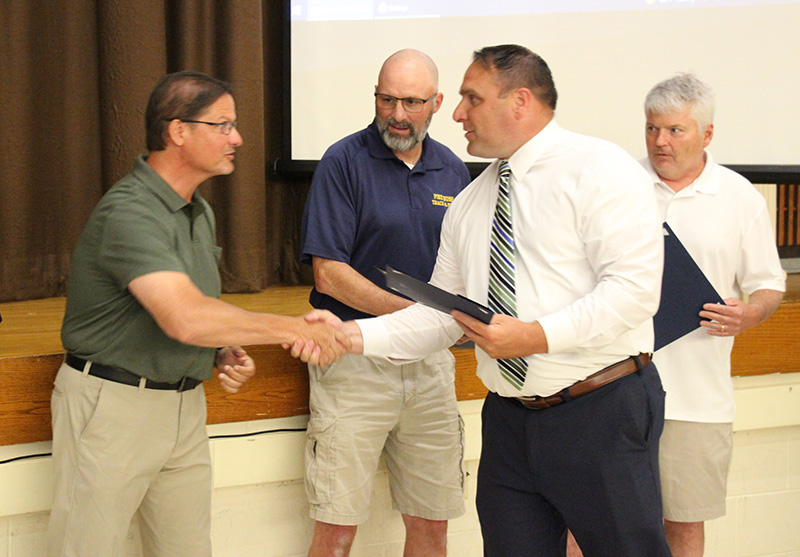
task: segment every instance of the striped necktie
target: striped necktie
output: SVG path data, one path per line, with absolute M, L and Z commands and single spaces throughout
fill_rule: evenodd
M 489 275 L 489 308 L 495 313 L 517 317 L 515 287 L 515 246 L 511 216 L 510 183 L 511 170 L 507 160 L 501 160 L 499 166 L 499 188 L 497 202 L 491 235 Z M 527 361 L 523 358 L 497 359 L 500 371 L 503 377 L 518 390 L 522 390 L 527 370 Z

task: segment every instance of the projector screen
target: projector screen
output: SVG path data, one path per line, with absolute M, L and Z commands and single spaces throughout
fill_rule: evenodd
M 717 99 L 715 134 L 710 149 L 719 163 L 731 165 L 800 165 L 800 141 L 797 134 L 800 112 L 800 1 L 690 0 L 440 0 L 387 1 L 369 0 L 291 0 L 287 8 L 290 20 L 291 138 L 287 158 L 294 160 L 318 160 L 331 143 L 368 125 L 374 116 L 373 93 L 381 63 L 393 52 L 410 46 L 430 54 L 439 68 L 443 103 L 428 132 L 468 162 L 487 162 L 468 155 L 461 125 L 452 120 L 453 111 L 460 99 L 459 88 L 473 51 L 487 45 L 514 43 L 523 45 L 542 56 L 551 68 L 559 95 L 555 119 L 566 129 L 615 141 L 636 158 L 645 156 L 643 100 L 652 85 L 679 72 L 691 71 L 714 88 Z

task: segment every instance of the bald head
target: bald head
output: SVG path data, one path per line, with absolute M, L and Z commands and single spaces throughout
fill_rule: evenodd
M 412 49 L 403 49 L 393 54 L 384 62 L 379 73 L 378 80 L 378 88 L 380 91 L 381 86 L 385 81 L 395 79 L 399 76 L 406 76 L 413 79 L 423 81 L 430 89 L 432 94 L 438 90 L 438 70 L 432 59 L 426 54 L 420 51 Z
M 382 65 L 375 90 L 376 102 L 376 124 L 384 142 L 398 157 L 410 164 L 415 164 L 421 154 L 421 146 L 434 113 L 439 109 L 444 95 L 438 91 L 438 71 L 433 61 L 428 55 L 414 49 L 405 49 L 392 54 Z

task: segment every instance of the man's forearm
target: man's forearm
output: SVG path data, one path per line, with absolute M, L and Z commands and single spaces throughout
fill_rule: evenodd
M 180 342 L 198 346 L 215 347 L 231 345 L 290 344 L 301 338 L 325 341 L 332 329 L 323 323 L 308 323 L 302 318 L 247 311 L 217 299 L 204 295 L 185 274 L 172 272 L 156 272 L 136 278 L 129 285 L 129 289 L 155 320 L 166 335 Z
M 291 343 L 301 336 L 301 330 L 305 324 L 301 317 L 296 317 L 246 311 L 216 299 L 208 298 L 203 302 L 195 306 L 187 311 L 186 319 L 180 328 L 174 329 L 178 341 L 199 346 L 255 345 Z
M 458 324 L 451 316 L 420 304 L 415 304 L 407 308 L 389 315 L 369 319 L 357 320 L 363 339 L 364 354 L 402 360 L 406 359 L 411 360 L 421 358 L 452 345 L 463 335 Z
M 411 301 L 391 293 L 377 286 L 346 263 L 314 257 L 313 262 L 315 282 L 317 290 L 359 311 L 372 315 L 382 315 L 396 311 L 412 305 Z
M 783 297 L 783 292 L 767 289 L 762 289 L 754 292 L 748 297 L 748 304 L 754 307 L 755 311 L 753 312 L 752 323 L 750 326 L 754 326 L 762 322 L 771 316 L 779 307 Z

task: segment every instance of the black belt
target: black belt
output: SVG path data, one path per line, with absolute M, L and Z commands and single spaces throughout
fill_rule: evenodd
M 641 353 L 637 356 L 633 356 L 607 367 L 572 385 L 555 394 L 546 397 L 536 396 L 515 398 L 518 402 L 527 408 L 536 410 L 548 408 L 570 401 L 625 376 L 640 370 L 647 366 L 651 360 L 650 354 Z
M 67 352 L 65 359 L 65 363 L 76 370 L 83 371 L 88 362 L 91 366 L 87 374 L 114 382 L 134 386 L 139 386 L 142 377 L 133 373 L 123 369 L 90 362 L 76 356 Z M 145 382 L 145 388 L 159 390 L 172 390 L 180 392 L 191 390 L 198 386 L 203 381 L 201 380 L 189 377 L 183 377 L 180 382 L 174 383 L 158 382 L 148 379 Z

